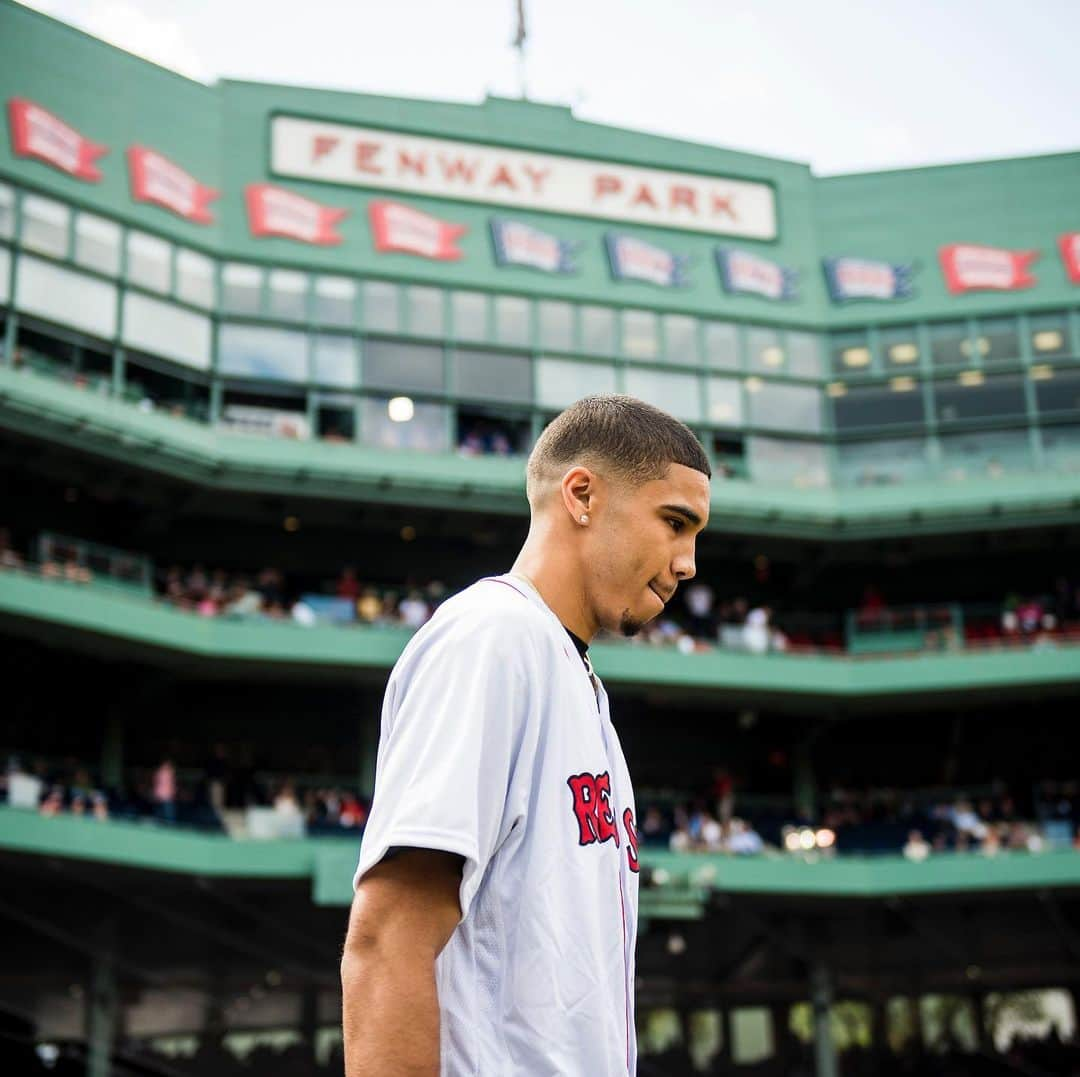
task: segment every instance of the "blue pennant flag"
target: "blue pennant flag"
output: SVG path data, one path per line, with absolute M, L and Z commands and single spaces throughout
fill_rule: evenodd
M 496 261 L 500 266 L 513 265 L 529 267 L 548 273 L 571 274 L 578 270 L 573 257 L 580 247 L 579 243 L 563 240 L 552 234 L 514 220 L 503 218 L 491 218 L 490 222 Z
M 746 251 L 730 248 L 718 247 L 716 251 L 716 258 L 724 290 L 731 294 L 744 294 L 755 295 L 777 301 L 790 301 L 798 298 L 798 271 Z
M 637 280 L 663 287 L 682 287 L 690 284 L 687 276 L 690 260 L 689 256 L 680 255 L 628 235 L 608 232 L 605 239 L 612 275 L 618 280 Z
M 833 302 L 837 303 L 860 299 L 890 301 L 912 298 L 914 294 L 912 278 L 916 267 L 914 263 L 893 263 L 856 257 L 834 257 L 822 259 L 829 294 Z

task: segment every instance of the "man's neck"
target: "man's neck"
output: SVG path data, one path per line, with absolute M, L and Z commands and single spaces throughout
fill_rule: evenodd
M 543 535 L 531 532 L 511 569 L 511 574 L 522 577 L 533 586 L 545 603 L 567 629 L 586 643 L 591 642 L 599 627 L 587 609 L 577 566 L 567 562 L 567 558 L 552 552 L 551 544 L 544 542 Z

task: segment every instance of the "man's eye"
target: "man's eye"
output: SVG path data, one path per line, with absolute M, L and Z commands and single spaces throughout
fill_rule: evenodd
M 675 518 L 669 518 L 668 522 L 676 533 L 680 533 L 683 529 L 685 525 L 681 519 Z

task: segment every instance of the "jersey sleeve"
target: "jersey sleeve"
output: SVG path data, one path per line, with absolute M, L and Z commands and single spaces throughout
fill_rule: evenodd
M 392 674 L 384 703 L 373 804 L 364 832 L 354 885 L 393 848 L 405 846 L 439 850 L 461 855 L 465 860 L 459 898 L 464 919 L 489 861 L 514 824 L 508 810 L 509 792 L 522 766 L 531 709 L 526 674 L 529 641 L 520 624 L 493 619 L 477 623 L 475 613 L 437 618 L 411 644 Z

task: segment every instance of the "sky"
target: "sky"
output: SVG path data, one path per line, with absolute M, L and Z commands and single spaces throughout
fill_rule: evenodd
M 1080 82 L 1076 77 L 1080 0 L 795 0 L 527 0 L 526 88 L 530 99 L 571 106 L 578 118 L 808 163 L 820 175 L 1080 150 Z M 516 25 L 515 0 L 308 0 L 295 4 L 258 0 L 24 0 L 28 5 L 204 83 L 231 78 L 473 103 L 488 95 L 521 96 L 518 59 L 510 44 Z

